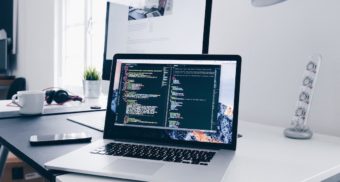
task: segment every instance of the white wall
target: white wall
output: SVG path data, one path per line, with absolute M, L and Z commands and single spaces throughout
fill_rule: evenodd
M 312 128 L 316 131 L 340 136 L 340 108 L 337 103 L 340 103 L 340 11 L 340 0 L 290 0 L 275 6 L 263 8 L 252 7 L 249 0 L 214 0 L 211 32 L 210 53 L 239 54 L 243 57 L 243 63 L 240 102 L 240 119 L 282 126 L 288 126 L 292 116 L 298 95 L 299 87 L 302 80 L 303 72 L 308 57 L 315 53 L 321 53 L 324 57 L 312 107 L 310 121 Z M 29 89 L 42 89 L 55 83 L 54 60 L 54 37 L 55 21 L 53 16 L 55 7 L 54 0 L 21 0 L 19 10 L 19 54 L 17 70 L 17 76 L 27 77 Z
M 19 0 L 19 5 L 18 9 L 19 13 L 18 18 L 18 55 L 17 66 L 14 74 L 17 76 L 21 76 L 27 78 L 27 88 L 33 90 L 40 90 L 47 87 L 53 86 L 54 82 L 54 74 L 55 40 L 55 21 L 54 12 L 55 4 L 54 0 Z
M 321 53 L 324 58 L 321 67 L 310 116 L 310 124 L 313 130 L 324 133 L 332 134 L 340 136 L 340 94 L 340 0 L 290 0 L 272 7 L 256 8 L 251 6 L 251 0 L 214 0 L 211 32 L 210 53 L 217 53 L 240 54 L 243 58 L 243 63 L 240 102 L 240 119 L 245 120 L 284 126 L 288 126 L 293 114 L 307 58 L 314 53 Z

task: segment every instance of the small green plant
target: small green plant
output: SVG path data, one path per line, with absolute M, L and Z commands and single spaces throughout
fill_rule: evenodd
M 99 80 L 100 74 L 98 73 L 100 72 L 95 69 L 97 68 L 91 67 L 87 68 L 84 72 L 84 80 Z

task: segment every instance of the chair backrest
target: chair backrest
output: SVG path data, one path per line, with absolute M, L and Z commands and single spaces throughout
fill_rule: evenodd
M 17 93 L 19 91 L 27 90 L 26 89 L 26 82 L 25 78 L 19 77 L 20 78 L 16 78 L 11 84 L 8 91 L 6 99 L 11 99 L 13 95 Z

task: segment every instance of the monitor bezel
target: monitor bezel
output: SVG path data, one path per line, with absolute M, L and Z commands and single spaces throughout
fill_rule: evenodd
M 113 124 L 115 116 L 111 111 L 111 100 L 113 93 L 114 78 L 115 74 L 112 72 L 111 76 L 105 121 L 104 139 L 127 140 L 143 142 L 178 146 L 198 148 L 226 149 L 232 150 L 236 150 L 238 117 L 239 105 L 240 78 L 241 74 L 241 57 L 237 55 L 215 55 L 171 54 L 116 54 L 113 59 L 113 61 L 115 64 L 118 59 L 141 60 L 145 59 L 152 60 L 190 60 L 205 61 L 209 60 L 218 61 L 236 61 L 235 89 L 234 100 L 233 127 L 232 125 L 232 141 L 230 144 L 210 143 L 199 142 L 191 141 L 183 141 L 168 139 L 161 139 L 160 137 L 162 130 L 153 129 L 149 128 L 141 128 L 127 127 L 117 126 Z M 116 70 L 116 64 L 112 65 L 112 70 Z
M 104 49 L 103 60 L 102 75 L 102 79 L 105 80 L 110 80 L 110 75 L 112 72 L 111 68 L 112 66 L 112 61 L 114 60 L 108 59 L 107 58 L 107 50 L 106 52 L 107 46 L 108 29 L 109 17 L 110 7 L 110 3 L 114 3 L 112 2 L 107 2 L 106 8 L 106 12 L 105 31 Z M 201 54 L 208 54 L 209 50 L 210 30 L 211 20 L 212 4 L 212 0 L 206 0 L 205 15 L 204 24 L 203 37 L 202 50 Z

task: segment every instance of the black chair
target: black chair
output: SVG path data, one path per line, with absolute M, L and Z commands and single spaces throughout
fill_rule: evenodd
M 15 94 L 19 91 L 23 91 L 26 90 L 26 82 L 25 78 L 19 77 L 20 78 L 16 78 L 11 84 L 8 91 L 6 99 L 10 100 L 14 94 Z

